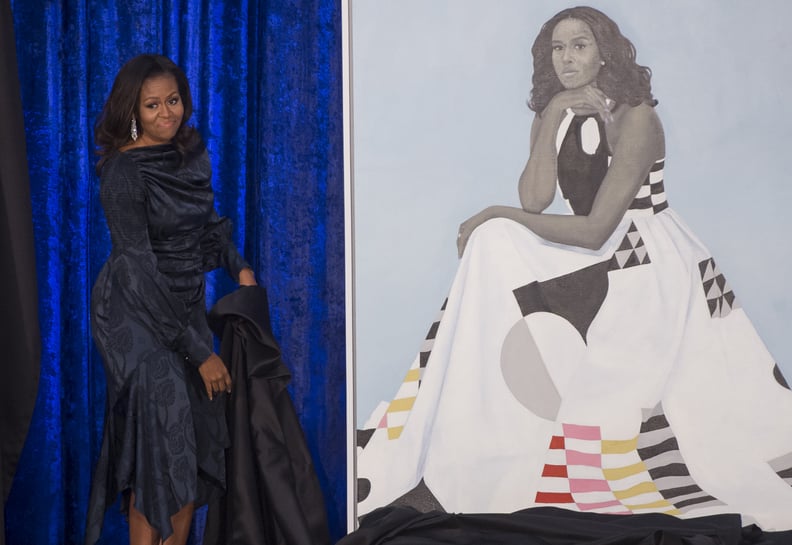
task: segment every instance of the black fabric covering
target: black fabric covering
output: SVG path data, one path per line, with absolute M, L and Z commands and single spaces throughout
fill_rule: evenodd
M 4 508 L 23 447 L 34 408 L 38 389 L 41 350 L 38 317 L 38 301 L 32 217 L 23 112 L 21 102 L 12 14 L 9 0 L 0 0 L 0 259 L 0 307 L 4 316 L 0 329 L 0 369 L 3 379 L 0 383 L 0 545 L 5 542 Z
M 282 360 L 280 349 L 271 332 L 266 289 L 256 286 L 241 288 L 219 300 L 209 312 L 209 325 L 222 340 L 220 355 L 229 367 L 233 385 L 226 412 L 231 444 L 226 454 L 227 490 L 223 498 L 209 505 L 203 545 L 233 544 L 238 545 L 324 545 L 330 543 L 324 500 L 305 439 L 290 396 L 286 388 L 292 375 Z
M 740 515 L 716 515 L 691 519 L 683 519 L 656 513 L 641 515 L 613 515 L 577 512 L 553 507 L 538 507 L 507 514 L 451 514 L 436 512 L 421 513 L 409 507 L 389 506 L 374 511 L 363 517 L 359 528 L 340 540 L 336 545 L 439 545 L 443 544 L 466 545 L 746 545 L 792 545 L 792 532 L 764 533 L 755 526 L 741 527 Z
M 5 501 L 0 502 L 0 545 L 6 545 L 5 517 Z M 0 490 L 4 489 L 3 476 L 3 472 L 0 471 Z M 0 467 L 4 466 L 3 465 L 2 452 L 3 448 L 0 448 Z

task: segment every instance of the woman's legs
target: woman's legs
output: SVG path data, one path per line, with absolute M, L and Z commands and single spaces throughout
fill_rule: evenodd
M 130 545 L 158 545 L 160 541 L 159 533 L 150 526 L 145 516 L 134 507 L 134 493 L 131 492 L 129 502 L 129 513 L 128 517 L 129 525 Z
M 163 545 L 185 545 L 188 537 L 194 510 L 194 504 L 190 503 L 184 507 L 171 518 L 171 521 L 174 533 L 169 538 L 163 542 Z
M 185 545 L 188 537 L 191 523 L 194 512 L 194 504 L 190 503 L 184 507 L 171 518 L 173 533 L 168 539 L 162 542 L 159 534 L 155 529 L 151 527 L 143 514 L 134 507 L 134 493 L 130 494 L 129 515 L 130 545 Z

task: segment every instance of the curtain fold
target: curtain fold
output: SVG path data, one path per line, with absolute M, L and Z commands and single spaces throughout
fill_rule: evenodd
M 190 81 L 195 105 L 193 121 L 206 139 L 212 161 L 218 211 L 234 220 L 236 242 L 269 292 L 273 329 L 294 376 L 290 388 L 322 486 L 334 540 L 345 532 L 345 388 L 344 267 L 340 0 L 128 0 L 11 0 L 27 143 L 36 254 L 42 350 L 39 396 L 6 510 L 7 542 L 33 544 L 82 543 L 91 472 L 100 446 L 105 397 L 103 368 L 90 336 L 89 303 L 91 285 L 109 252 L 109 239 L 98 199 L 98 181 L 94 173 L 93 125 L 121 65 L 139 52 L 162 52 L 183 67 Z M 126 526 L 116 510 L 110 510 L 102 542 L 126 543 Z M 207 284 L 209 305 L 235 286 L 223 273 L 212 273 Z M 200 543 L 200 516 L 191 542 Z
M 35 405 L 40 365 L 40 342 L 38 318 L 38 305 L 32 217 L 27 158 L 12 15 L 9 0 L 0 0 L 0 121 L 0 216 L 0 307 L 4 315 L 0 333 L 0 374 L 4 378 L 0 384 L 0 545 L 5 545 L 5 530 L 4 507 L 10 491 Z

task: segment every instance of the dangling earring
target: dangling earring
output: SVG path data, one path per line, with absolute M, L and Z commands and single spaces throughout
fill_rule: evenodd
M 138 139 L 138 135 L 136 119 L 133 115 L 131 122 L 130 135 L 132 140 L 135 141 Z

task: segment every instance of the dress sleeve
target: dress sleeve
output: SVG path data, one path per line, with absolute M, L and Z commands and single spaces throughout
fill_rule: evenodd
M 100 196 L 112 241 L 112 253 L 110 257 L 113 284 L 120 292 L 134 316 L 149 327 L 165 347 L 186 355 L 195 365 L 203 362 L 212 354 L 212 349 L 197 330 L 189 324 L 189 316 L 185 304 L 171 293 L 166 280 L 157 267 L 157 259 L 152 250 L 148 233 L 146 199 L 146 194 L 136 166 L 131 160 L 120 157 L 106 165 L 102 177 Z
M 221 217 L 213 210 L 212 215 L 204 230 L 201 240 L 201 249 L 203 256 L 203 270 L 207 272 L 222 267 L 235 282 L 239 282 L 239 274 L 242 269 L 251 267 L 239 253 L 233 241 L 232 234 L 232 223 L 227 217 Z

